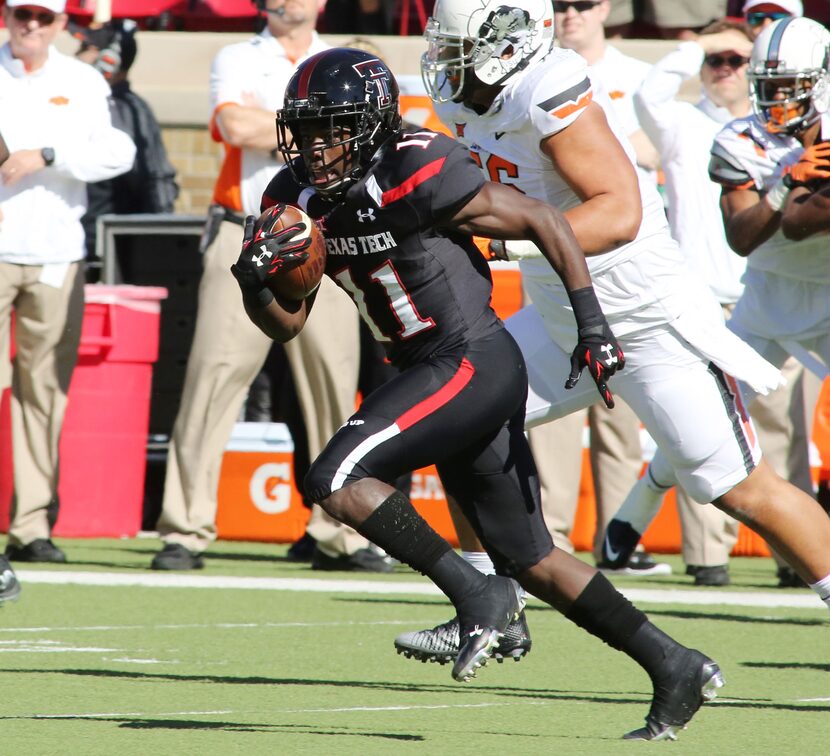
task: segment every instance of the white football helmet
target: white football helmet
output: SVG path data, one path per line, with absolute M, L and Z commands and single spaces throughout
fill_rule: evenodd
M 554 19 L 551 0 L 437 0 L 424 32 L 429 47 L 421 59 L 421 73 L 428 95 L 436 102 L 458 101 L 462 98 L 467 74 L 486 85 L 501 85 L 511 76 L 544 58 L 553 45 Z
M 788 17 L 777 21 L 765 28 L 755 41 L 747 73 L 750 84 L 750 96 L 754 112 L 771 133 L 795 134 L 812 125 L 830 106 L 830 32 L 818 22 L 802 17 Z

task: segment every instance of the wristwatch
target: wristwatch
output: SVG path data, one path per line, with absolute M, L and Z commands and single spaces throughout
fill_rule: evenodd
M 55 159 L 55 152 L 53 148 L 49 147 L 45 147 L 41 149 L 41 155 L 43 159 L 46 166 L 50 166 L 54 163 Z

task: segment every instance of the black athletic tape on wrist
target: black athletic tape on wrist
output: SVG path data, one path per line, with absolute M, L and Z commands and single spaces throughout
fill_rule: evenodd
M 578 329 L 581 331 L 592 326 L 600 325 L 604 323 L 605 317 L 600 306 L 594 290 L 592 286 L 587 287 L 567 292 L 572 306 Z
M 246 305 L 251 309 L 260 309 L 265 307 L 275 300 L 273 293 L 265 286 L 260 289 L 255 291 L 251 290 L 243 290 L 243 299 Z

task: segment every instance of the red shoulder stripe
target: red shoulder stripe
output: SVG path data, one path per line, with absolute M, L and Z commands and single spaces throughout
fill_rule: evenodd
M 398 186 L 383 192 L 381 199 L 381 207 L 386 206 L 400 199 L 413 191 L 420 185 L 440 172 L 446 159 L 445 157 L 441 157 L 422 167 Z

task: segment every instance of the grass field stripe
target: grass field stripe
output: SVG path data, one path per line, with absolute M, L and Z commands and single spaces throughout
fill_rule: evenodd
M 179 630 L 202 629 L 258 629 L 347 627 L 374 626 L 410 626 L 413 620 L 374 620 L 370 621 L 297 622 L 275 623 L 271 622 L 257 623 L 207 623 L 132 625 L 34 627 L 0 627 L 0 633 L 30 633 L 45 632 L 90 631 L 94 632 L 123 630 L 127 631 L 142 630 Z M 425 622 L 432 621 L 437 624 L 442 619 L 434 617 L 429 620 L 421 620 Z M 0 641 L 1 645 L 11 641 Z
M 21 570 L 17 574 L 24 586 L 29 583 L 115 587 L 182 588 L 252 590 L 399 595 L 442 595 L 436 586 L 426 582 L 339 580 L 291 578 L 269 578 L 195 575 L 170 575 L 75 571 Z M 663 589 L 642 589 L 622 587 L 620 591 L 628 598 L 636 603 L 743 606 L 750 607 L 779 607 L 828 610 L 826 606 L 815 593 L 784 594 L 780 592 L 751 592 Z

